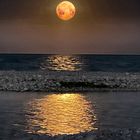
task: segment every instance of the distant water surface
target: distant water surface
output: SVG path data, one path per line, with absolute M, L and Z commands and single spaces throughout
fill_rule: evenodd
M 1 54 L 0 57 L 0 70 L 7 70 L 26 71 L 36 71 L 40 70 L 45 71 L 93 71 L 112 72 L 140 72 L 140 55 L 36 55 L 30 54 L 26 55 L 8 54 Z

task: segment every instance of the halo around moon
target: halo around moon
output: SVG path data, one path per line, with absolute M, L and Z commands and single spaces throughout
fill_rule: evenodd
M 72 3 L 68 1 L 64 1 L 60 3 L 59 3 L 56 8 L 56 13 L 58 17 L 62 20 L 66 21 L 71 19 L 75 16 L 76 10 L 76 9 L 73 3 Z

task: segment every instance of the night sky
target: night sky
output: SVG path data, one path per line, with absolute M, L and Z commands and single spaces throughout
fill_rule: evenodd
M 65 22 L 57 18 L 55 11 L 57 4 L 63 0 L 0 0 L 0 52 L 3 53 L 95 53 L 102 54 L 106 53 L 117 54 L 140 54 L 140 0 L 68 0 L 73 2 L 76 7 L 77 11 L 75 18 L 69 21 Z

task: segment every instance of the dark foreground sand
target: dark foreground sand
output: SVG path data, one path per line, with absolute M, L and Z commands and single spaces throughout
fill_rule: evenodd
M 18 133 L 20 134 L 16 134 L 13 132 L 12 131 L 11 136 L 7 136 L 11 139 L 9 140 L 140 140 L 140 129 L 127 129 L 123 130 L 119 129 L 120 130 L 102 130 L 94 132 L 84 133 L 79 134 L 75 135 L 63 135 L 51 137 L 52 136 L 42 135 L 25 134 L 24 134 Z M 3 140 L 7 140 L 9 139 L 5 139 Z
M 0 71 L 0 91 L 23 91 L 21 92 L 30 91 L 50 91 L 48 92 L 55 91 L 97 91 L 104 91 L 108 90 L 113 91 L 140 91 L 140 73 L 122 73 L 102 72 L 42 72 L 44 71 L 36 72 L 25 72 L 5 71 Z

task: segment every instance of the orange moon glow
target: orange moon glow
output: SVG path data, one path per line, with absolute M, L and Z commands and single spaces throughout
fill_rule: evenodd
M 74 4 L 68 1 L 64 1 L 62 2 L 57 5 L 56 12 L 57 16 L 62 20 L 65 20 L 66 21 L 71 19 L 75 16 L 76 10 L 74 5 L 72 5 Z

